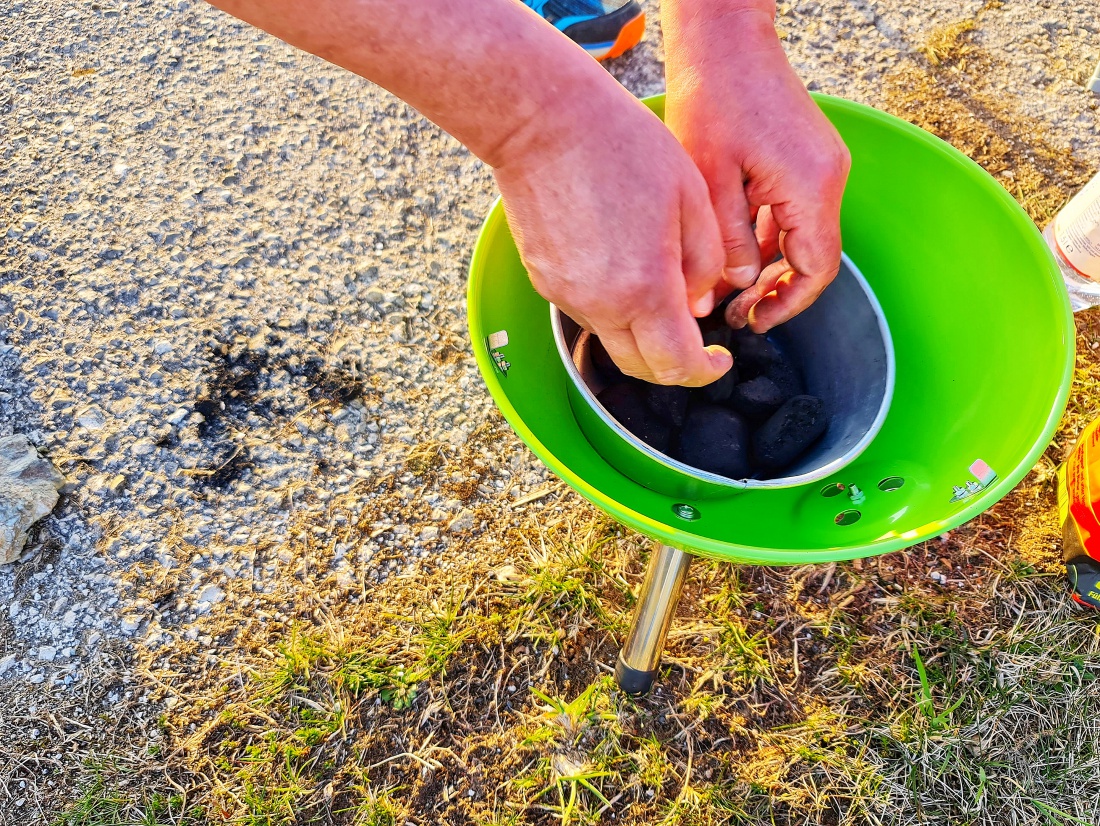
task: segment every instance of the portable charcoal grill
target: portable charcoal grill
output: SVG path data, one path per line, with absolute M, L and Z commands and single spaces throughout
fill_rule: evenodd
M 892 352 L 892 393 L 869 419 L 865 403 L 855 439 L 825 461 L 806 460 L 810 464 L 771 485 L 698 485 L 680 470 L 655 466 L 628 434 L 610 429 L 578 390 L 575 370 L 566 367 L 579 337 L 530 286 L 498 202 L 488 214 L 472 259 L 468 295 L 469 323 L 475 356 L 493 399 L 521 439 L 563 480 L 618 521 L 657 541 L 616 672 L 621 687 L 633 693 L 646 692 L 652 683 L 671 619 L 693 554 L 742 563 L 777 565 L 819 563 L 870 556 L 907 547 L 948 531 L 988 509 L 1022 479 L 1048 444 L 1066 403 L 1075 358 L 1073 317 L 1057 266 L 1032 221 L 995 180 L 955 149 L 920 129 L 869 107 L 817 94 L 815 99 L 845 140 L 853 159 L 841 216 L 845 252 L 859 269 L 884 320 L 882 341 Z M 823 349 L 860 360 L 868 353 L 848 340 L 840 344 L 836 320 L 862 292 L 839 299 L 811 329 Z M 857 413 L 835 414 L 829 432 L 851 426 Z M 861 367 L 850 378 L 869 387 L 876 380 Z M 663 96 L 645 101 L 659 115 L 663 114 Z

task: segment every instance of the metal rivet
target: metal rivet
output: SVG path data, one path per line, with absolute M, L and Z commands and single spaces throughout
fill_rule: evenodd
M 672 509 L 674 514 L 678 517 L 687 521 L 694 521 L 700 518 L 700 513 L 695 507 L 685 503 L 678 503 L 673 505 Z
M 847 510 L 838 514 L 835 518 L 835 523 L 840 526 L 846 526 L 856 523 L 861 517 L 861 512 L 857 510 Z
M 896 476 L 883 478 L 878 484 L 878 486 L 881 491 L 888 492 L 899 489 L 904 485 L 905 481 L 902 477 Z
M 844 483 L 835 483 L 825 486 L 821 491 L 821 495 L 828 498 L 842 494 L 846 489 Z

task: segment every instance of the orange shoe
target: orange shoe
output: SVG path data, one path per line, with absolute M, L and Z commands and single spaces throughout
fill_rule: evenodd
M 598 60 L 613 58 L 619 56 L 640 42 L 645 29 L 645 15 L 637 0 L 527 0 L 523 1 Z

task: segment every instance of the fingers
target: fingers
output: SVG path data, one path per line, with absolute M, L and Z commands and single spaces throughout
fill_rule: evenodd
M 772 264 L 764 269 L 755 283 L 743 291 L 730 302 L 726 309 L 725 316 L 727 323 L 735 329 L 743 329 L 749 322 L 749 313 L 753 306 L 765 296 L 775 290 L 780 278 L 791 270 L 785 261 L 780 261 Z M 754 328 L 754 332 L 764 332 Z
M 755 235 L 760 249 L 760 255 L 762 267 L 766 267 L 773 263 L 780 253 L 780 228 L 770 206 L 766 205 L 759 208 L 757 215 Z
M 700 317 L 710 314 L 715 304 L 714 288 L 722 277 L 723 255 L 719 227 L 704 184 L 700 178 L 697 186 L 689 186 L 683 198 L 680 220 L 681 234 L 681 266 L 687 290 L 688 303 L 695 315 Z
M 616 365 L 627 375 L 646 380 L 651 373 L 637 346 L 633 333 L 628 329 L 606 329 L 599 331 L 594 331 Z
M 772 213 L 784 231 L 782 238 L 782 252 L 792 268 L 802 275 L 827 284 L 836 274 L 839 268 L 842 246 L 839 219 L 839 202 L 833 210 L 827 203 L 805 214 L 789 215 L 793 211 L 787 206 L 773 206 Z
M 716 346 L 704 348 L 701 333 L 695 320 L 685 311 L 659 314 L 649 313 L 638 316 L 631 324 L 631 332 L 638 349 L 650 373 L 646 380 L 660 384 L 689 386 L 704 386 L 717 380 L 732 367 L 733 361 L 727 350 Z
M 755 281 L 761 269 L 761 253 L 752 227 L 753 219 L 752 212 L 742 184 L 736 179 L 723 184 L 712 193 L 713 205 L 721 232 L 722 246 L 725 252 L 723 275 L 728 284 L 739 289 L 747 287 Z

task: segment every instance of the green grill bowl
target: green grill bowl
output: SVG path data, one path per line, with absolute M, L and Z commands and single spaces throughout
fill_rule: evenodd
M 548 304 L 530 286 L 498 201 L 486 219 L 471 262 L 467 303 L 474 355 L 492 397 L 514 430 L 547 466 L 591 502 L 622 523 L 665 544 L 709 557 L 757 564 L 802 564 L 857 558 L 906 547 L 954 528 L 992 506 L 1022 479 L 1048 444 L 1065 406 L 1074 362 L 1074 329 L 1069 303 L 1056 265 L 1035 225 L 1000 185 L 961 153 L 917 127 L 868 107 L 823 95 L 814 98 L 844 138 L 854 158 L 841 215 L 845 251 L 860 269 L 882 307 L 893 338 L 896 372 L 893 400 L 881 430 L 858 459 L 824 480 L 783 489 L 750 489 L 695 501 L 664 495 L 632 481 L 606 462 L 585 438 L 569 405 L 566 370 L 555 346 Z M 645 101 L 660 116 L 663 112 L 663 96 Z

